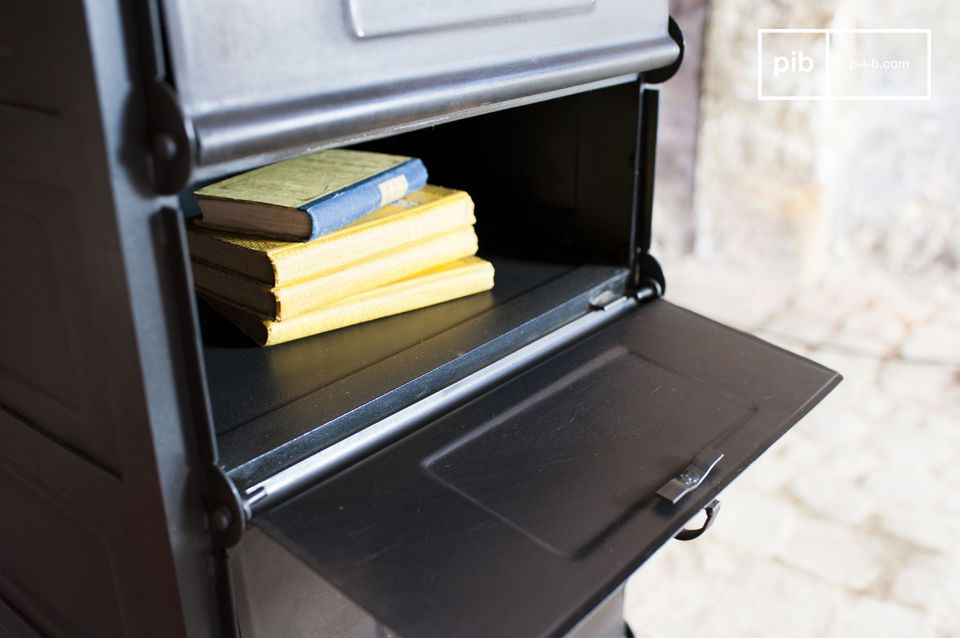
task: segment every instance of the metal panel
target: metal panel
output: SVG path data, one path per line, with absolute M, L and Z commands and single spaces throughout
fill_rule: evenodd
M 663 0 L 638 3 L 633 0 L 527 0 L 521 3 L 416 2 L 390 3 L 388 12 L 379 0 L 324 2 L 285 0 L 274 2 L 219 0 L 199 4 L 182 0 L 162 0 L 170 70 L 179 105 L 196 135 L 195 160 L 198 176 L 211 175 L 315 148 L 386 134 L 541 98 L 668 65 L 679 55 L 678 45 L 667 34 L 667 3 Z
M 0 321 L 0 496 L 3 517 L 0 547 L 0 596 L 41 633 L 52 636 L 208 636 L 218 631 L 217 605 L 208 561 L 213 549 L 205 531 L 193 426 L 184 405 L 183 331 L 170 299 L 169 241 L 153 217 L 164 201 L 149 190 L 142 76 L 138 67 L 130 3 L 117 1 L 65 3 L 48 0 L 15 0 L 0 4 L 0 208 L 5 231 L 0 232 L 0 288 L 5 306 Z
M 44 638 L 17 610 L 10 606 L 7 602 L 0 598 L 0 638 Z
M 241 543 L 231 550 L 231 568 L 236 587 L 237 611 L 241 634 L 245 638 L 396 638 L 396 634 L 384 627 L 366 612 L 300 561 L 286 549 L 256 527 L 250 527 L 244 534 Z
M 0 467 L 0 500 L 7 515 L 0 517 L 0 580 L 8 590 L 15 587 L 35 611 L 38 624 L 70 636 L 94 638 L 123 635 L 123 621 L 110 546 L 103 534 L 88 523 L 71 515 L 54 499 L 47 499 L 41 491 Z
M 248 529 L 239 545 L 231 550 L 231 563 L 236 584 L 240 625 L 243 638 L 397 638 L 398 634 L 380 623 L 272 538 L 254 526 Z M 623 616 L 623 588 L 617 590 L 573 628 L 564 638 L 626 638 Z
M 255 522 L 382 622 L 406 636 L 547 636 L 567 632 L 839 382 L 839 375 L 816 364 L 657 299 L 393 445 L 256 518 Z M 655 494 L 659 488 L 683 471 L 705 446 L 725 454 L 696 490 L 673 503 Z

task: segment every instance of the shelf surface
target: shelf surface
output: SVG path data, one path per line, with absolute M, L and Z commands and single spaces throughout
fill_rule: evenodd
M 611 266 L 580 266 L 492 257 L 496 272 L 494 290 L 431 307 L 267 348 L 259 348 L 202 302 L 200 312 L 208 387 L 222 463 L 240 485 L 290 464 L 361 429 L 372 422 L 469 373 L 588 311 L 588 299 L 602 290 L 623 287 L 627 270 Z

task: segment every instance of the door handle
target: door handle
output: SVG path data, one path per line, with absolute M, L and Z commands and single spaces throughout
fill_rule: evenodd
M 692 529 L 684 529 L 677 533 L 674 538 L 681 541 L 688 541 L 696 539 L 709 529 L 715 520 L 719 512 L 721 504 L 718 499 L 713 499 L 704 509 L 706 516 L 706 520 L 700 528 Z

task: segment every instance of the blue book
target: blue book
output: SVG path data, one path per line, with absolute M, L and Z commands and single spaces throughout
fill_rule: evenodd
M 309 241 L 336 230 L 425 186 L 428 173 L 420 159 L 377 153 L 338 149 L 316 153 L 270 165 L 205 186 L 194 193 L 202 213 L 202 225 L 215 228 L 287 241 Z

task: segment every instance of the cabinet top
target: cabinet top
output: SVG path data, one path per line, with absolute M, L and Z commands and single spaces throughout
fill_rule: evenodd
M 201 4 L 184 0 L 161 0 L 165 52 L 177 104 L 193 140 L 191 178 L 204 178 L 327 147 L 351 143 L 626 80 L 639 72 L 667 66 L 679 56 L 679 46 L 668 36 L 667 0 L 488 0 L 480 4 L 463 0 L 344 0 L 339 1 L 289 0 L 267 3 L 256 0 L 210 0 Z

